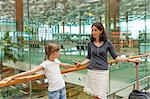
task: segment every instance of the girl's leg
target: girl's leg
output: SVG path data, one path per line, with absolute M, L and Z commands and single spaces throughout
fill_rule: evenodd
M 62 88 L 64 89 L 61 89 L 60 96 L 60 98 L 58 99 L 66 99 L 66 88 Z
M 99 98 L 98 96 L 93 98 L 98 99 L 107 99 L 107 96 L 106 96 Z
M 57 91 L 49 91 L 48 94 L 48 99 L 59 99 L 60 95 L 61 94 Z
M 96 97 L 94 98 L 96 99 L 100 99 L 102 98 Z

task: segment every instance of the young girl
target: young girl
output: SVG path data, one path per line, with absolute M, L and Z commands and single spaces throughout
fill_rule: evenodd
M 71 65 L 66 63 L 61 63 L 58 59 L 60 55 L 59 51 L 60 47 L 60 46 L 54 43 L 48 43 L 45 48 L 45 52 L 47 56 L 47 60 L 43 61 L 39 66 L 29 71 L 18 74 L 4 79 L 5 81 L 6 79 L 6 83 L 7 83 L 12 80 L 18 77 L 27 76 L 25 75 L 30 75 L 38 71 L 43 70 L 43 72 L 45 75 L 45 76 L 48 80 L 48 85 L 49 83 L 48 90 L 48 99 L 66 99 L 66 94 L 65 83 L 61 74 L 61 72 L 59 66 L 62 66 L 66 68 L 70 68 L 74 66 Z

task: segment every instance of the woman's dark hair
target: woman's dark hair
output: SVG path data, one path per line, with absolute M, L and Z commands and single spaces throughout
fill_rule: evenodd
M 59 51 L 60 47 L 58 44 L 52 43 L 48 43 L 45 47 L 46 60 L 49 56 L 50 55 L 55 51 Z
M 105 32 L 105 30 L 103 26 L 100 22 L 96 22 L 92 24 L 91 28 L 94 26 L 101 31 L 102 29 L 103 31 L 101 35 L 100 35 L 99 39 L 100 43 L 102 41 L 106 41 L 107 40 L 107 36 Z M 91 42 L 95 41 L 95 39 L 91 33 Z

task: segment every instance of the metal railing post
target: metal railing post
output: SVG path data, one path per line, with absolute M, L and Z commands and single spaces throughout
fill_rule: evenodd
M 114 92 L 113 95 L 113 99 L 116 99 L 116 96 Z

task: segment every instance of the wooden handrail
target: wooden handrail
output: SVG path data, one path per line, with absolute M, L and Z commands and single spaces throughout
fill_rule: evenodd
M 8 86 L 11 85 L 23 83 L 34 80 L 44 78 L 45 77 L 44 74 L 37 74 L 28 76 L 20 77 L 19 77 L 14 80 L 10 81 L 11 82 L 6 83 L 6 81 L 0 81 L 0 87 Z M 85 69 L 88 67 L 86 66 L 81 66 L 77 68 L 71 68 L 64 70 L 61 71 L 62 74 L 71 72 L 79 70 Z M 131 59 L 137 58 L 144 57 L 145 57 L 149 55 L 150 55 L 150 54 L 144 54 L 140 55 L 127 57 Z M 116 63 L 118 61 L 112 60 L 111 60 L 107 62 L 109 63 L 108 64 Z
M 8 86 L 11 85 L 23 83 L 34 80 L 44 78 L 45 77 L 44 74 L 36 74 L 32 75 L 22 77 L 19 77 L 7 83 L 5 82 L 7 81 L 0 81 L 0 87 Z M 86 66 L 81 66 L 77 68 L 71 68 L 64 70 L 61 71 L 62 74 L 71 72 L 79 70 L 85 69 L 88 67 Z
M 143 54 L 135 56 L 130 56 L 127 58 L 131 59 L 138 58 L 145 57 L 150 55 L 150 53 L 145 53 L 147 54 Z M 114 60 L 110 60 L 109 62 L 108 60 L 108 64 L 116 63 L 118 61 Z
M 136 58 L 145 57 L 150 55 L 150 53 L 145 53 L 147 54 L 143 54 L 135 56 L 129 56 L 128 58 L 132 59 Z

